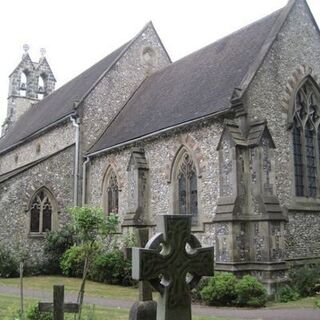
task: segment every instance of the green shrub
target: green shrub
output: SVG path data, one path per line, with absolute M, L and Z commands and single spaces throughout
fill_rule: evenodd
M 235 286 L 235 292 L 237 296 L 236 302 L 239 306 L 260 307 L 264 306 L 267 301 L 267 292 L 263 285 L 254 277 L 249 275 L 245 275 L 242 279 L 241 278 Z
M 284 285 L 279 288 L 277 294 L 276 292 L 277 300 L 280 302 L 285 302 L 294 301 L 298 300 L 300 296 L 298 292 L 294 289 L 292 288 L 288 285 Z
M 221 306 L 232 305 L 235 299 L 236 299 L 235 288 L 237 281 L 236 277 L 230 273 L 216 273 L 216 275 L 209 280 L 208 285 L 201 290 L 201 294 L 202 298 L 207 304 L 212 305 Z
M 60 266 L 64 275 L 74 277 L 81 277 L 83 273 L 83 268 L 85 257 L 85 252 L 82 246 L 73 246 L 68 249 L 65 252 L 62 257 L 60 261 Z
M 107 283 L 112 284 L 118 284 L 127 286 L 132 285 L 133 281 L 131 277 L 131 262 L 125 260 L 123 252 L 119 250 L 115 250 L 97 255 L 92 264 L 92 268 L 89 275 L 89 278 L 95 281 Z
M 42 266 L 42 274 L 61 274 L 62 272 L 60 265 L 60 260 L 67 249 L 68 249 L 76 242 L 74 231 L 69 225 L 67 225 L 61 229 L 57 231 L 52 231 L 46 234 L 44 249 L 45 257 L 45 261 Z
M 5 249 L 0 247 L 0 277 L 3 278 L 15 277 L 19 275 L 19 265 L 17 260 L 11 255 L 9 251 Z
M 52 312 L 40 313 L 37 304 L 34 304 L 29 307 L 26 312 L 26 319 L 29 320 L 53 320 L 53 317 Z
M 192 302 L 202 302 L 202 299 L 201 292 L 208 284 L 211 278 L 209 277 L 202 277 L 197 286 L 191 290 L 191 296 Z
M 293 284 L 294 288 L 302 297 L 311 296 L 315 294 L 319 289 L 320 291 L 320 269 L 319 265 L 315 266 L 305 266 L 293 269 L 290 271 L 289 275 Z
M 316 300 L 315 302 L 315 306 L 320 309 L 320 300 Z

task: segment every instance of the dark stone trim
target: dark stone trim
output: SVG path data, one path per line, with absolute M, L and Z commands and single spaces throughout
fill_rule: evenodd
M 278 262 L 273 262 L 238 262 L 222 263 L 216 262 L 215 265 L 215 270 L 218 271 L 230 271 L 234 272 L 239 271 L 272 271 L 287 270 L 288 268 L 287 263 L 285 262 Z
M 290 265 L 294 267 L 297 266 L 303 266 L 307 264 L 319 264 L 320 262 L 320 256 L 315 256 L 317 257 L 302 257 L 286 259 L 286 262 Z
M 247 215 L 235 216 L 231 213 L 221 214 L 222 213 L 218 214 L 214 217 L 213 222 L 217 222 L 244 221 L 248 222 L 252 221 L 287 221 L 287 220 L 283 215 L 282 213 L 271 214 L 253 215 Z

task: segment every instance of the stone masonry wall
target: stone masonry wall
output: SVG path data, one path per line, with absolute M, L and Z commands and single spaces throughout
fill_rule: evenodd
M 61 150 L 75 142 L 75 129 L 72 125 L 71 121 L 68 122 L 55 128 L 32 140 L 19 146 L 11 151 L 3 155 L 0 155 L 0 175 L 15 169 L 49 155 Z
M 313 77 L 320 76 L 320 36 L 310 17 L 306 7 L 301 1 L 297 1 L 295 6 L 263 63 L 248 90 L 245 101 L 250 119 L 267 119 L 270 131 L 276 146 L 275 152 L 276 166 L 276 191 L 282 206 L 289 207 L 289 221 L 287 227 L 287 246 L 288 258 L 307 257 L 305 255 L 320 256 L 320 212 L 302 211 L 295 207 L 297 200 L 294 195 L 294 175 L 292 131 L 287 129 L 289 108 L 288 99 L 288 94 L 293 94 L 294 88 L 287 89 L 298 84 L 290 82 L 297 69 L 304 70 L 311 67 Z
M 82 130 L 83 145 L 84 151 L 93 144 L 116 114 L 123 106 L 133 92 L 138 87 L 148 74 L 165 66 L 169 63 L 169 59 L 160 42 L 152 26 L 148 25 L 141 35 L 135 41 L 119 60 L 93 90 L 85 100 L 84 105 L 84 110 Z
M 173 194 L 174 182 L 170 180 L 170 173 L 172 164 L 177 153 L 183 144 L 190 150 L 198 171 L 198 199 L 199 217 L 202 222 L 209 222 L 209 224 L 201 224 L 193 231 L 199 231 L 198 235 L 204 244 L 211 245 L 214 243 L 214 227 L 211 223 L 215 213 L 216 209 L 217 200 L 219 196 L 219 174 L 218 151 L 216 150 L 222 130 L 222 124 L 219 120 L 209 124 L 200 124 L 189 127 L 188 130 L 180 130 L 167 135 L 163 135 L 157 138 L 148 140 L 138 145 L 144 148 L 146 157 L 149 167 L 150 194 L 149 203 L 150 212 L 149 216 L 154 223 L 155 217 L 160 214 L 167 214 L 173 212 Z M 108 167 L 111 165 L 117 174 L 120 191 L 119 194 L 119 213 L 121 222 L 127 209 L 128 184 L 127 167 L 130 158 L 131 146 L 122 150 L 112 152 L 93 159 L 88 174 L 88 203 L 97 206 L 102 206 L 103 197 L 102 192 L 103 177 Z
M 72 206 L 73 175 L 74 147 L 70 147 L 24 172 L 0 184 L 0 211 L 1 215 L 0 244 L 11 250 L 26 250 L 31 256 L 33 260 L 38 260 L 42 253 L 43 247 L 43 238 L 31 237 L 29 234 L 29 215 L 27 211 L 29 202 L 34 193 L 40 188 L 44 186 L 51 191 L 57 202 L 57 206 L 58 212 L 55 212 L 58 227 L 62 227 L 69 219 L 65 209 Z

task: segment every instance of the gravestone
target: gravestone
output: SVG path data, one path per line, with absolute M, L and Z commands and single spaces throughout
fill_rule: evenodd
M 54 285 L 53 290 L 53 303 L 49 302 L 39 302 L 38 307 L 40 312 L 49 312 L 53 311 L 53 319 L 56 320 L 64 320 L 64 313 L 78 313 L 79 311 L 79 304 L 77 303 L 64 303 L 64 286 L 62 285 Z
M 152 289 L 148 281 L 143 280 L 139 282 L 139 301 L 135 302 L 132 306 L 130 310 L 129 316 L 129 320 L 156 320 L 156 312 L 157 304 L 152 298 Z M 137 242 L 140 247 L 145 247 L 148 241 L 149 233 L 149 229 L 146 227 L 142 227 L 137 226 L 135 231 L 136 231 Z M 129 258 L 132 259 L 132 256 Z
M 146 248 L 132 248 L 132 275 L 135 280 L 147 280 L 151 283 L 152 287 L 160 293 L 160 297 L 157 306 L 157 320 L 191 320 L 191 299 L 190 290 L 195 287 L 200 280 L 202 276 L 212 276 L 214 269 L 214 251 L 213 247 L 205 248 L 201 248 L 201 244 L 195 236 L 191 234 L 191 215 L 163 215 L 158 217 L 159 219 L 158 227 L 160 232 L 148 241 Z

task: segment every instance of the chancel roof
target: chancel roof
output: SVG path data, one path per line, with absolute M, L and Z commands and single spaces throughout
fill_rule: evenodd
M 284 22 L 284 16 L 294 2 L 290 2 L 288 6 L 188 56 L 176 62 L 153 74 L 143 82 L 106 130 L 94 146 L 90 149 L 88 154 L 92 155 L 133 141 L 191 121 L 226 111 L 231 110 L 231 101 L 237 91 L 241 94 L 245 84 L 256 71 L 259 61 L 267 49 L 266 43 L 270 46 L 275 32 L 275 24 L 279 29 L 279 24 Z M 255 70 L 253 65 L 257 65 Z

